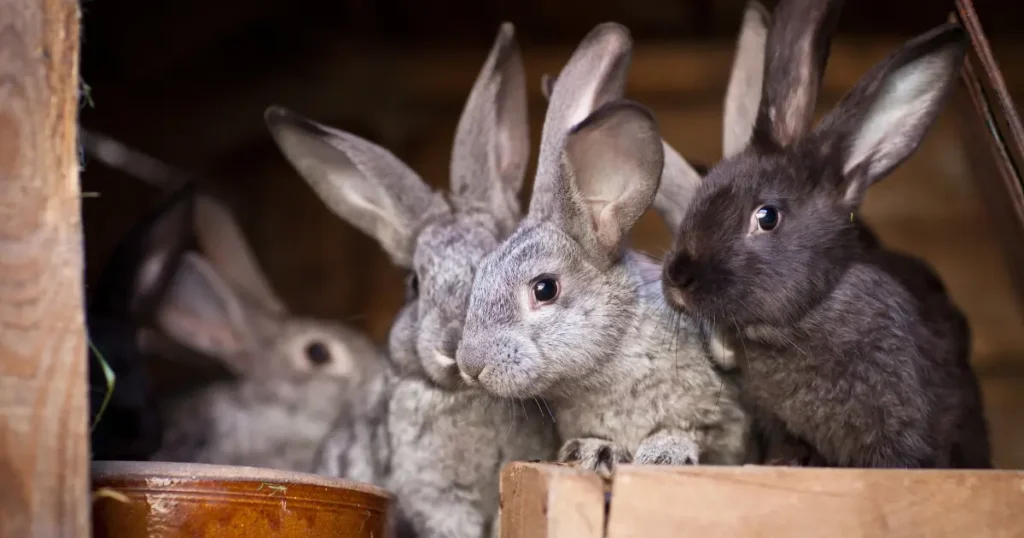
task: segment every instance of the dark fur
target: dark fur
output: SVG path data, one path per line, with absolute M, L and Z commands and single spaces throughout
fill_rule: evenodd
M 763 98 L 751 146 L 714 167 L 700 186 L 664 268 L 666 295 L 679 307 L 714 324 L 725 335 L 743 369 L 743 391 L 766 444 L 765 459 L 839 466 L 896 467 L 991 467 L 987 434 L 978 385 L 968 359 L 970 334 L 965 317 L 947 296 L 941 281 L 923 261 L 882 249 L 871 231 L 855 217 L 865 189 L 913 153 L 948 95 L 964 53 L 965 37 L 960 29 L 946 25 L 912 41 L 874 68 L 813 133 L 801 137 L 807 127 L 839 3 L 783 0 L 769 34 Z M 778 207 L 783 218 L 773 231 L 751 233 L 752 214 L 763 203 Z M 874 115 L 877 102 L 912 120 L 895 126 Z M 792 44 L 808 40 L 815 46 L 801 50 Z M 892 86 L 894 75 L 907 84 Z
M 87 323 L 91 345 L 89 349 L 89 397 L 91 421 L 95 421 L 108 391 L 107 382 L 100 361 L 100 355 L 114 373 L 115 381 L 109 402 L 91 435 L 92 457 L 97 460 L 146 460 L 160 446 L 162 425 L 151 386 L 150 375 L 139 342 L 140 330 L 151 321 L 186 248 L 192 243 L 192 219 L 195 190 L 194 184 L 188 183 L 170 195 L 133 227 L 117 246 L 88 300 Z

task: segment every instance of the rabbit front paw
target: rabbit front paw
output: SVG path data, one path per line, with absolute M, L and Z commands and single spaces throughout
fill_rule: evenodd
M 694 435 L 690 432 L 674 432 L 662 430 L 645 438 L 639 445 L 633 460 L 634 464 L 663 465 L 695 465 L 699 463 L 700 448 Z
M 610 477 L 617 463 L 628 463 L 633 459 L 628 451 L 605 439 L 593 438 L 577 438 L 568 441 L 560 448 L 558 462 L 574 463 L 577 467 L 596 472 L 606 477 Z

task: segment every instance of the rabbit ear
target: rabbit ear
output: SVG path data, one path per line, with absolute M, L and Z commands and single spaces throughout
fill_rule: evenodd
M 273 290 L 245 239 L 243 231 L 226 206 L 210 196 L 201 195 L 197 198 L 195 213 L 196 233 L 200 248 L 205 257 L 230 284 L 269 313 L 284 315 L 287 311 L 286 306 Z
M 545 100 L 550 100 L 556 78 L 556 76 L 548 73 L 544 73 L 541 77 L 541 91 L 542 95 Z
M 351 134 L 319 124 L 282 107 L 274 106 L 266 110 L 265 121 L 281 151 L 322 200 L 334 213 L 377 240 L 397 265 L 408 268 L 411 263 L 415 238 L 420 224 L 436 204 L 442 204 L 416 173 L 386 149 Z
M 247 349 L 254 349 L 253 335 L 246 328 L 246 317 L 242 303 L 229 286 L 205 260 L 189 252 L 183 259 L 157 315 L 157 326 L 174 340 L 198 352 L 220 358 L 230 358 Z
M 723 143 L 723 156 L 727 158 L 739 153 L 749 142 L 761 98 L 765 61 L 765 49 L 770 16 L 766 8 L 755 0 L 751 0 L 747 3 L 737 42 L 736 51 L 726 92 L 724 108 Z
M 164 294 L 185 250 L 190 246 L 193 236 L 192 222 L 196 184 L 188 181 L 160 202 L 158 206 L 135 225 L 118 244 L 102 273 L 90 301 L 90 311 L 120 320 L 132 319 L 143 324 L 149 320 Z
M 678 230 L 686 208 L 699 187 L 703 174 L 688 162 L 666 142 L 662 141 L 664 158 L 664 163 L 660 183 L 653 204 L 654 209 L 658 212 L 670 230 L 674 232 Z
M 566 137 L 557 193 L 552 199 L 558 205 L 551 210 L 554 222 L 575 238 L 592 257 L 608 264 L 617 258 L 625 236 L 651 204 L 658 188 L 663 162 L 663 148 L 654 118 L 648 110 L 639 104 L 621 100 L 604 105 L 571 130 Z
M 842 174 L 841 193 L 846 202 L 855 205 L 861 203 L 866 188 L 885 176 L 914 152 L 940 113 L 953 89 L 965 57 L 967 45 L 966 33 L 958 24 L 949 22 L 911 40 L 868 72 L 824 120 L 809 143 L 814 148 L 822 148 L 826 162 L 840 161 Z
M 551 83 L 549 103 L 543 124 L 537 171 L 530 209 L 531 216 L 543 218 L 542 214 L 536 213 L 546 207 L 553 207 L 554 201 L 550 199 L 558 193 L 558 174 L 565 139 L 570 130 L 605 103 L 621 98 L 624 93 L 627 73 L 632 49 L 632 39 L 628 29 L 618 23 L 602 23 L 589 32 L 580 43 L 564 67 Z
M 512 232 L 521 216 L 517 197 L 522 185 L 529 159 L 529 131 L 525 74 L 521 55 L 512 23 L 503 23 L 488 57 L 473 87 L 461 116 L 456 132 L 451 160 L 451 180 L 455 203 L 462 207 L 477 207 L 495 216 L 506 232 Z
M 763 87 L 753 135 L 756 142 L 785 147 L 793 143 L 807 131 L 812 122 L 819 87 L 826 67 L 831 41 L 844 0 L 782 0 L 775 9 L 767 35 Z
M 706 170 L 702 173 L 697 170 L 666 142 L 662 141 L 664 158 L 664 165 L 660 183 L 653 204 L 654 209 L 658 212 L 670 230 L 674 231 L 678 229 L 686 206 L 692 198 Z M 545 99 L 549 99 L 555 82 L 555 77 L 544 73 L 541 78 L 541 91 Z

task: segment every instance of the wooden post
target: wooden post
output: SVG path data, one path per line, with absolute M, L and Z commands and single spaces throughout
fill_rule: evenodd
M 78 87 L 79 7 L 75 0 L 0 0 L 0 537 L 89 537 L 87 466 L 86 355 L 83 323 L 82 251 L 76 129 Z

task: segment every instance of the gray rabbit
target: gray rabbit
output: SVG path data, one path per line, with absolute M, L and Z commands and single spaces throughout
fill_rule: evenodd
M 525 77 L 512 25 L 505 23 L 473 88 L 458 125 L 451 159 L 451 195 L 435 192 L 390 152 L 354 135 L 313 122 L 283 108 L 271 107 L 266 114 L 267 124 L 283 153 L 331 210 L 378 241 L 396 265 L 408 270 L 407 301 L 390 330 L 389 351 L 398 374 L 387 402 L 386 426 L 391 456 L 385 484 L 397 495 L 398 507 L 417 535 L 425 537 L 477 537 L 497 532 L 499 470 L 509 460 L 551 459 L 558 445 L 550 418 L 541 414 L 541 403 L 496 399 L 464 385 L 454 361 L 473 277 L 481 260 L 514 229 L 520 218 L 517 197 L 529 159 Z M 345 443 L 358 440 L 373 447 L 370 425 L 353 434 L 343 422 L 322 454 L 346 459 L 332 468 L 342 471 L 352 459 Z
M 192 390 L 169 398 L 160 404 L 165 428 L 161 447 L 151 458 L 155 460 L 255 466 L 309 472 L 319 447 L 342 408 L 364 401 L 364 391 L 383 375 L 386 362 L 370 340 L 364 335 L 342 324 L 296 317 L 289 314 L 260 271 L 238 225 L 225 207 L 209 196 L 201 195 L 196 202 L 196 230 L 202 254 L 186 253 L 156 317 L 156 325 L 169 338 L 197 352 L 219 359 L 238 378 L 199 385 Z
M 716 325 L 733 352 L 742 354 L 744 400 L 751 406 L 769 460 L 808 461 L 822 465 L 884 467 L 990 467 L 987 431 L 976 379 L 968 361 L 969 333 L 966 322 L 933 272 L 922 261 L 885 250 L 855 216 L 866 190 L 911 155 L 939 113 L 955 83 L 966 50 L 966 37 L 959 25 L 942 25 L 912 40 L 874 67 L 814 129 L 810 129 L 817 90 L 828 54 L 828 44 L 840 10 L 840 1 L 782 0 L 768 30 L 762 96 L 747 146 L 714 167 L 703 180 L 697 179 L 663 275 L 666 294 L 678 309 Z
M 697 325 L 667 308 L 658 285 L 660 265 L 641 254 L 623 248 L 625 236 L 656 197 L 663 164 L 662 146 L 654 119 L 644 107 L 621 99 L 633 40 L 622 25 L 607 23 L 597 26 L 582 41 L 551 87 L 534 190 L 528 215 L 511 237 L 484 259 L 477 272 L 457 360 L 464 378 L 501 397 L 543 397 L 553 404 L 563 445 L 558 458 L 607 474 L 620 462 L 655 464 L 742 463 L 747 451 L 747 418 L 737 402 L 735 387 L 718 372 L 706 353 Z

